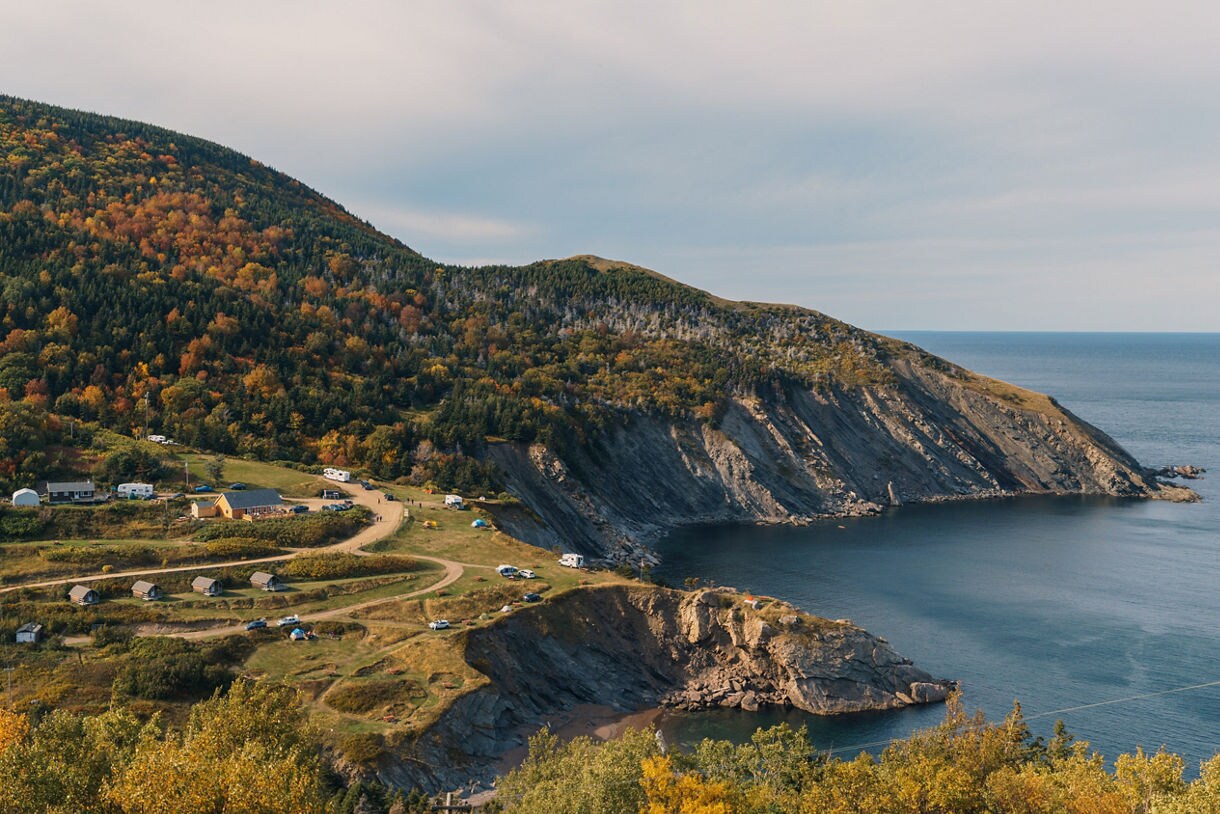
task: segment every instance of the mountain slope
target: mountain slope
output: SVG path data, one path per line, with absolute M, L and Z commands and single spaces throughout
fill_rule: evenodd
M 512 267 L 462 268 L 433 263 L 298 182 L 221 146 L 146 125 L 0 96 L 0 381 L 0 402 L 131 431 L 144 426 L 206 448 L 286 459 L 367 467 L 381 477 L 405 477 L 478 492 L 507 486 L 540 515 L 541 525 L 520 512 L 502 520 L 527 540 L 572 542 L 590 553 L 620 552 L 675 523 L 713 519 L 781 521 L 829 513 L 869 511 L 899 501 L 1018 492 L 1076 492 L 1143 495 L 1156 488 L 1117 444 L 1040 395 L 985 379 L 905 344 L 859 330 L 817 312 L 791 306 L 728 302 L 639 267 L 585 256 Z M 37 458 L 0 463 L 5 486 L 39 473 Z

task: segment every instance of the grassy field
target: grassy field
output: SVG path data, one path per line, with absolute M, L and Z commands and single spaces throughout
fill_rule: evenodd
M 288 468 L 226 456 L 222 479 L 213 483 L 208 476 L 206 465 L 216 456 L 200 453 L 178 453 L 179 466 L 183 461 L 189 465 L 192 486 L 206 483 L 221 488 L 227 487 L 229 483 L 242 482 L 249 488 L 273 488 L 285 497 L 312 497 L 323 484 L 322 477 Z

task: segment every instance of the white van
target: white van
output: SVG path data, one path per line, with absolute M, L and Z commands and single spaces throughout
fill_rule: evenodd
M 331 480 L 345 483 L 351 481 L 351 475 L 350 471 L 333 468 L 325 468 L 323 474 L 324 478 Z
M 152 484 L 140 483 L 122 483 L 117 486 L 116 492 L 119 497 L 127 499 L 152 499 L 155 495 L 155 491 Z
M 576 553 L 565 553 L 560 557 L 559 564 L 571 568 L 583 568 L 585 564 L 583 555 Z

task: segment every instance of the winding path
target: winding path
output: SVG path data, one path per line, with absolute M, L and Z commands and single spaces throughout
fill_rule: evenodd
M 284 561 L 307 553 L 328 552 L 344 552 L 364 556 L 369 554 L 364 547 L 390 536 L 398 531 L 406 515 L 403 502 L 385 500 L 380 490 L 365 490 L 359 485 L 327 482 L 329 488 L 343 488 L 355 503 L 366 507 L 373 513 L 374 521 L 351 537 L 329 546 L 315 549 L 297 550 L 292 553 L 261 558 L 234 560 L 216 563 L 83 575 L 3 587 L 0 594 L 26 588 L 40 588 L 105 579 L 128 578 L 189 571 L 197 571 Z M 490 567 L 416 554 L 412 558 L 437 563 L 445 569 L 442 578 L 433 584 L 404 593 L 322 611 L 301 617 L 301 622 L 313 622 L 343 616 L 355 611 L 393 601 L 411 598 L 446 587 L 461 578 L 466 567 L 485 568 Z M 244 623 L 189 631 L 157 633 L 189 639 L 199 639 L 236 632 L 244 627 Z

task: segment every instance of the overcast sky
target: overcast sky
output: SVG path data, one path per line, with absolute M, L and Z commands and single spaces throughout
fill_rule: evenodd
M 589 253 L 635 262 L 726 297 L 800 303 L 872 329 L 1220 330 L 1220 15 L 1210 2 L 979 2 L 631 2 L 310 2 L 9 2 L 0 25 L 0 92 L 161 124 L 239 149 L 304 181 L 429 257 L 460 263 L 511 262 Z

